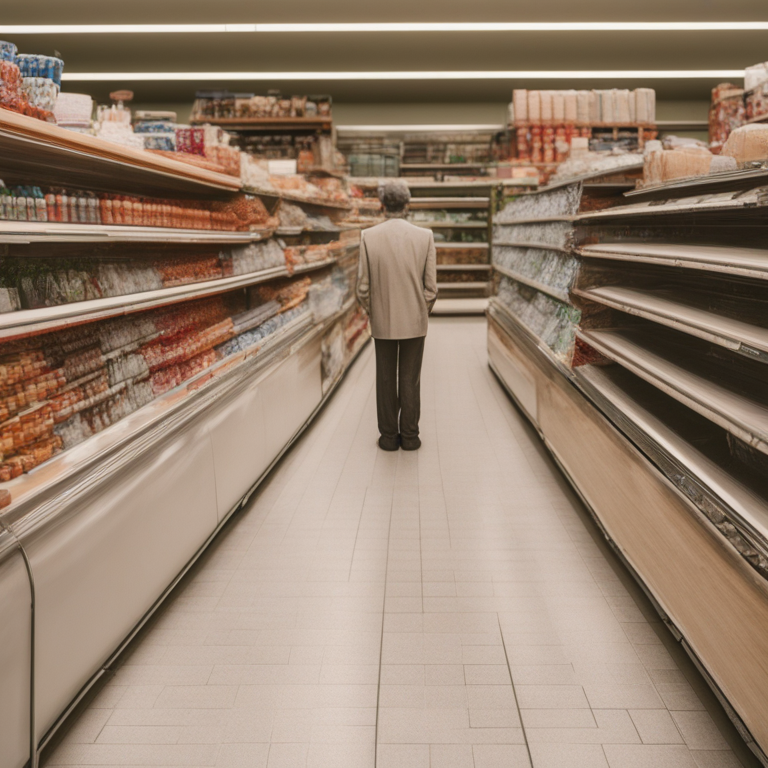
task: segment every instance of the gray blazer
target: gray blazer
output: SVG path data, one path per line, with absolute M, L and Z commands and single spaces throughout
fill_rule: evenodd
M 362 232 L 361 237 L 357 290 L 358 301 L 369 314 L 372 336 L 381 339 L 404 339 L 426 336 L 429 317 L 437 296 L 436 255 L 433 235 L 430 230 L 414 226 L 403 219 L 391 219 Z

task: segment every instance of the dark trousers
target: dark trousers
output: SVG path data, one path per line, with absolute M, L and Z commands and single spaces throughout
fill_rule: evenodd
M 381 436 L 388 442 L 396 440 L 398 433 L 402 435 L 404 441 L 415 440 L 419 434 L 420 402 L 420 378 L 425 336 L 401 340 L 375 339 L 377 407 L 378 425 Z

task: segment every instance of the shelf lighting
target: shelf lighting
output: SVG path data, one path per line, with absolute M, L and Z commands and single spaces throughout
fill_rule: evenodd
M 63 72 L 63 79 L 70 82 L 159 81 L 355 81 L 452 80 L 643 80 L 692 79 L 723 80 L 744 77 L 744 69 L 727 70 L 629 70 L 607 71 L 596 70 L 586 71 L 389 71 L 349 72 L 178 72 Z
M 675 21 L 651 22 L 641 21 L 637 22 L 535 22 L 401 23 L 332 23 L 198 24 L 94 24 L 60 25 L 0 25 L 0 35 L 124 34 L 227 33 L 270 33 L 419 32 L 584 32 L 599 31 L 627 32 L 650 31 L 654 32 L 673 31 L 677 32 L 716 31 L 768 31 L 768 21 L 713 21 L 697 22 Z

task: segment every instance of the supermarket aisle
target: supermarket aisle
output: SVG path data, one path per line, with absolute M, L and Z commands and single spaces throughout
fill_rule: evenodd
M 127 657 L 46 760 L 44 765 L 211 766 L 222 768 L 513 768 L 532 765 L 537 768 L 729 768 L 740 765 L 721 732 L 743 753 L 729 726 L 716 726 L 702 703 L 711 699 L 674 646 L 670 653 L 660 639 L 658 620 L 612 558 L 486 366 L 484 319 L 439 319 L 431 325 L 424 374 L 423 449 L 417 453 L 383 453 L 376 448 L 372 353 L 368 348 L 319 419 L 146 630 Z

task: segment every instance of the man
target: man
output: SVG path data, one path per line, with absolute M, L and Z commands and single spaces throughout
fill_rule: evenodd
M 372 335 L 375 340 L 377 407 L 380 448 L 389 451 L 418 449 L 421 445 L 419 434 L 420 402 L 420 375 L 428 318 L 437 297 L 436 254 L 432 231 L 409 224 L 405 219 L 410 199 L 409 189 L 403 181 L 392 181 L 379 188 L 379 196 L 387 217 L 386 221 L 363 232 L 361 240 L 357 295 L 359 301 L 369 315 Z

